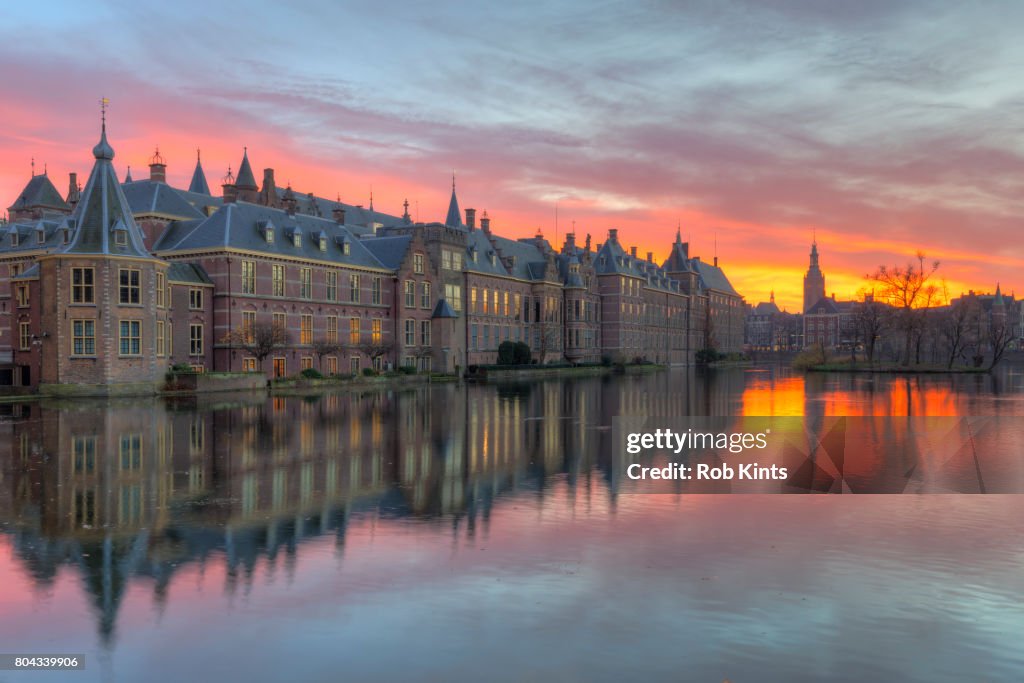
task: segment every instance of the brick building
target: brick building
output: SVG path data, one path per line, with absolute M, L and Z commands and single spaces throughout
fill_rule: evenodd
M 445 222 L 413 223 L 408 211 L 395 216 L 353 205 L 277 187 L 273 168 L 264 170 L 262 187 L 257 185 L 246 148 L 236 177 L 230 170 L 222 180 L 220 197 L 211 194 L 199 156 L 187 191 L 166 184 L 166 162 L 158 149 L 150 159 L 148 179 L 117 181 L 105 125 L 84 190 L 70 173 L 67 196 L 62 198 L 47 175 L 34 175 L 9 210 L 11 218 L 0 234 L 0 384 L 64 391 L 136 391 L 156 388 L 171 365 L 186 364 L 198 370 L 265 372 L 269 376 L 286 376 L 313 366 L 326 374 L 356 373 L 367 367 L 413 366 L 422 371 L 458 372 L 470 365 L 494 363 L 502 341 L 525 341 L 538 362 L 598 362 L 605 358 L 689 364 L 698 349 L 741 350 L 744 302 L 718 266 L 691 257 L 677 234 L 669 259 L 661 266 L 619 243 L 618 230 L 610 230 L 607 241 L 593 248 L 589 234 L 580 246 L 571 232 L 557 248 L 541 236 L 515 240 L 497 235 L 485 211 L 477 224 L 475 209 L 460 211 L 454 185 Z M 256 329 L 284 328 L 290 337 L 265 357 L 257 357 L 249 343 Z

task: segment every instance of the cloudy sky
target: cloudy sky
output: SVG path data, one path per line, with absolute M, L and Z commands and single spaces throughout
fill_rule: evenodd
M 88 172 L 98 124 L 98 97 L 110 98 L 110 136 L 119 168 L 144 177 L 148 157 L 159 144 L 172 183 L 187 184 L 199 146 L 211 185 L 237 165 L 246 144 L 258 178 L 263 167 L 275 167 L 279 183 L 365 205 L 372 186 L 375 208 L 399 214 L 405 197 L 421 221 L 443 219 L 455 169 L 461 205 L 489 211 L 495 228 L 511 236 L 554 235 L 557 203 L 559 241 L 572 228 L 601 242 L 617 226 L 627 243 L 663 259 L 679 222 L 695 253 L 710 260 L 716 251 L 730 278 L 750 302 L 766 299 L 773 288 L 781 305 L 798 308 L 809 243 L 816 233 L 829 292 L 850 296 L 879 264 L 903 262 L 919 248 L 939 259 L 950 290 L 1024 287 L 1024 249 L 1019 238 L 1024 192 L 1024 39 L 1024 3 L 943 3 L 878 0 L 838 3 L 785 0 L 682 2 L 418 2 L 395 6 L 374 2 L 213 3 L 98 0 L 87 3 L 17 3 L 0 23 L 0 113 L 0 194 L 9 205 L 27 180 L 33 156 L 63 192 L 69 171 Z

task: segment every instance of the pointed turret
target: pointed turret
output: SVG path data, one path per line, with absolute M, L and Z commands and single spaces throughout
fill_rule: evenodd
M 197 147 L 197 163 L 191 181 L 189 188 L 190 192 L 207 195 L 211 194 L 201 163 L 201 158 L 200 151 Z
M 125 184 L 132 183 L 133 181 L 130 164 L 127 168 L 127 170 L 126 175 L 124 181 Z
M 448 211 L 445 223 L 446 226 L 455 227 L 462 227 L 462 222 L 461 215 L 456 194 L 455 180 L 455 176 L 453 172 L 452 181 L 452 192 Z
M 60 253 L 79 254 L 107 254 L 151 258 L 144 246 L 143 236 L 134 219 L 113 166 L 114 150 L 107 141 L 104 120 L 100 140 L 93 150 L 95 163 L 73 214 L 75 228 L 67 245 Z
M 246 146 L 243 153 L 243 157 L 234 185 L 240 190 L 256 190 L 258 189 L 250 163 L 248 159 Z

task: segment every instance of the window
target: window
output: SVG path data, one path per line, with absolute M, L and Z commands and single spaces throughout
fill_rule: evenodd
M 351 374 L 356 375 L 360 372 L 360 360 L 358 356 L 352 356 L 350 359 L 350 370 Z
M 190 355 L 195 356 L 201 356 L 204 352 L 204 346 L 203 339 L 204 327 L 202 323 L 198 324 L 194 323 L 190 325 Z
M 242 368 L 243 372 L 257 372 L 256 358 L 252 357 L 243 358 Z
M 373 344 L 380 344 L 382 341 L 382 319 L 376 318 L 371 321 L 371 339 Z
M 274 265 L 272 269 L 272 296 L 284 296 L 285 292 L 285 267 L 282 265 Z
M 463 267 L 463 254 L 460 252 L 453 252 L 451 256 L 452 264 L 452 269 L 457 271 L 461 271 Z
M 405 332 L 405 346 L 413 346 L 415 343 L 415 326 L 416 320 L 409 319 L 404 322 Z
M 266 243 L 274 243 L 274 227 L 266 227 L 264 232 L 265 236 Z
M 490 348 L 490 325 L 485 324 L 481 327 L 483 327 L 483 344 L 482 349 L 486 350 Z
M 423 282 L 421 285 L 421 299 L 420 304 L 421 308 L 428 309 L 431 307 L 430 282 Z
M 446 270 L 450 270 L 452 267 L 452 253 L 448 250 L 442 250 L 441 257 L 442 255 L 442 269 Z
M 121 356 L 133 355 L 141 355 L 141 321 L 135 320 L 121 320 L 119 327 L 119 352 Z
M 327 248 L 327 239 L 325 235 L 321 233 L 319 237 L 318 236 L 319 250 L 322 252 L 326 252 Z
M 459 312 L 462 310 L 461 292 L 461 285 L 445 284 L 445 297 L 448 301 L 454 311 Z
M 406 280 L 404 283 L 404 291 L 405 305 L 407 308 L 411 308 L 415 307 L 416 289 L 416 283 L 412 280 Z
M 76 437 L 72 437 L 73 445 L 73 470 L 76 475 L 89 474 L 93 473 L 95 469 L 96 437 L 92 436 L 86 437 Z
M 120 436 L 119 451 L 120 469 L 123 471 L 130 471 L 139 470 L 141 466 L 142 440 L 140 434 L 128 434 Z
M 37 243 L 42 245 L 45 241 L 45 234 L 44 230 L 40 229 L 38 230 L 37 231 Z
M 156 275 L 156 306 L 162 308 L 166 307 L 167 299 L 165 295 L 166 281 L 166 277 L 164 273 L 157 272 Z
M 165 325 L 165 321 L 156 321 L 155 337 L 156 345 L 156 355 L 161 357 L 166 355 Z
M 478 327 L 476 323 L 472 323 L 471 326 L 471 339 L 470 350 L 476 350 L 478 345 Z
M 338 317 L 334 315 L 331 315 L 326 317 L 326 341 L 329 343 L 338 343 Z
M 250 344 L 254 342 L 254 333 L 256 322 L 256 311 L 242 311 L 242 327 L 246 342 Z
M 326 373 L 329 375 L 338 375 L 338 358 L 334 356 L 330 356 L 325 359 L 326 361 Z
M 18 307 L 27 307 L 29 304 L 29 286 L 26 284 L 18 284 L 16 287 L 16 298 Z
M 510 313 L 510 296 L 508 291 L 505 291 L 503 295 L 503 316 L 508 317 Z
M 312 314 L 302 314 L 300 318 L 300 344 L 311 344 L 313 334 L 312 330 L 313 322 L 313 318 Z
M 520 320 L 521 316 L 521 294 L 517 293 L 514 296 L 514 300 L 513 307 L 514 315 L 516 320 Z
M 241 263 L 242 291 L 243 294 L 254 294 L 256 287 L 256 277 L 255 273 L 256 265 L 254 261 L 243 260 Z
M 374 277 L 372 283 L 371 303 L 380 305 L 381 301 L 381 288 L 382 282 L 380 277 Z
M 312 298 L 312 268 L 300 268 L 300 298 L 307 299 Z
M 94 268 L 72 268 L 72 303 L 80 304 L 85 303 L 90 304 L 94 303 Z
M 470 294 L 469 313 L 476 313 L 477 309 L 478 288 L 473 286 L 470 290 Z
M 360 319 L 356 317 L 350 318 L 349 329 L 349 339 L 351 345 L 359 345 L 361 338 Z
M 414 253 L 414 273 L 419 274 L 424 274 L 424 255 L 421 253 Z
M 122 228 L 114 230 L 115 244 L 118 246 L 127 246 L 127 231 Z
M 485 288 L 482 291 L 482 313 L 485 315 L 489 314 L 489 290 Z
M 338 275 L 336 271 L 328 271 L 325 276 L 326 290 L 326 299 L 329 301 L 337 301 L 338 299 L 337 285 L 338 281 Z
M 360 299 L 360 280 L 358 274 L 351 274 L 349 278 L 349 286 L 350 290 L 349 299 L 351 303 L 358 303 Z
M 203 310 L 203 290 L 196 288 L 190 288 L 189 293 L 189 308 L 192 310 Z
M 19 322 L 19 346 L 20 350 L 29 350 L 31 346 L 32 337 L 30 329 L 30 322 Z
M 119 300 L 120 304 L 138 304 L 141 302 L 140 297 L 140 271 L 136 269 L 119 269 Z
M 431 328 L 431 322 L 428 320 L 420 320 L 420 345 L 425 347 L 430 346 Z
M 313 357 L 305 356 L 300 358 L 300 370 L 312 369 L 313 365 Z

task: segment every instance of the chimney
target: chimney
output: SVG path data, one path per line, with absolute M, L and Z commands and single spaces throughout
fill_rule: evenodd
M 80 191 L 77 180 L 77 173 L 71 172 L 69 175 L 69 189 L 66 201 L 73 206 L 77 204 L 80 198 Z
M 718 265 L 718 259 L 717 254 L 714 258 L 713 262 L 715 267 L 719 266 Z
M 586 236 L 585 248 L 587 252 L 591 252 L 591 235 L 588 233 Z
M 160 155 L 158 146 L 154 154 L 150 159 L 149 163 L 150 173 L 150 180 L 154 182 L 166 183 L 166 164 L 164 158 Z
M 575 234 L 571 232 L 566 234 L 565 242 L 563 248 L 563 252 L 575 251 Z
M 278 200 L 276 188 L 274 168 L 265 168 L 264 171 L 262 188 L 260 194 L 259 203 L 267 206 L 274 207 L 278 206 Z
M 345 209 L 339 206 L 332 210 L 332 215 L 337 224 L 344 225 L 345 221 Z
M 486 233 L 490 234 L 490 219 L 485 210 L 481 218 L 481 229 Z
M 222 184 L 223 196 L 223 203 L 235 203 L 237 199 L 237 190 L 234 184 Z
M 647 259 L 646 257 L 647 262 L 652 263 L 653 263 L 653 252 L 649 251 L 648 253 L 647 251 Z
M 633 245 L 630 249 L 631 256 L 634 258 L 638 257 L 637 256 L 637 247 Z
M 608 230 L 608 234 L 609 232 L 608 241 L 611 243 L 617 243 L 618 230 L 615 228 L 613 228 Z
M 475 222 L 476 210 L 473 208 L 466 208 L 465 213 L 466 218 L 465 220 L 467 228 L 471 231 L 475 229 Z

